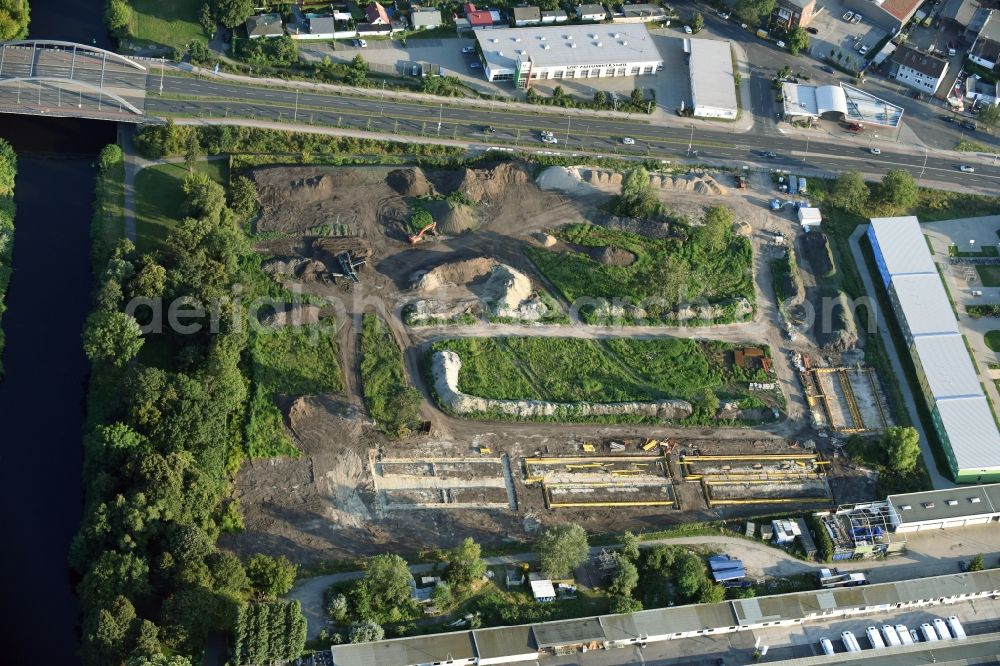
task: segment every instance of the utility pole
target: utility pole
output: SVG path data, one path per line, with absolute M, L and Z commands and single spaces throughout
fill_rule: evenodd
M 294 111 L 293 122 L 297 122 L 297 113 L 299 97 L 299 90 L 300 89 L 296 88 L 295 104 Z
M 918 186 L 923 177 L 928 159 L 928 150 L 926 144 L 924 147 L 924 159 L 918 179 Z
M 568 149 L 569 143 L 569 137 L 571 122 L 571 118 L 570 113 L 569 115 L 567 111 L 567 126 L 565 143 Z
M 443 116 L 443 103 L 441 103 L 439 110 L 439 119 L 437 129 L 437 135 L 440 136 L 442 124 Z
M 161 76 L 159 86 L 159 93 L 162 97 L 164 86 L 164 73 L 165 59 L 161 55 Z
M 695 128 L 693 124 L 690 126 L 691 130 L 689 138 L 689 145 L 687 151 L 687 156 L 690 157 L 693 145 L 693 136 Z

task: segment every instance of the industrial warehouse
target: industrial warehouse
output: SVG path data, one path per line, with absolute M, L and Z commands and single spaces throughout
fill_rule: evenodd
M 513 81 L 518 88 L 527 88 L 530 80 L 573 79 L 651 75 L 663 68 L 663 60 L 644 26 L 640 24 L 620 25 L 568 25 L 556 27 L 535 27 L 477 30 L 475 34 L 483 59 L 486 76 L 489 81 Z
M 921 387 L 953 476 L 957 482 L 1000 481 L 1000 434 L 963 337 L 958 333 L 955 315 L 930 253 L 916 217 L 872 218 L 868 233 L 877 267 L 905 337 Z
M 333 666 L 414 666 L 439 663 L 477 665 L 545 661 L 548 656 L 573 654 L 581 651 L 644 647 L 650 643 L 688 639 L 711 640 L 714 636 L 857 617 L 858 624 L 879 622 L 885 614 L 906 609 L 934 608 L 935 614 L 951 615 L 949 607 L 992 598 L 1000 593 L 1000 569 L 983 571 L 840 589 L 827 589 L 687 606 L 526 625 L 464 631 L 331 647 Z M 921 642 L 903 649 L 921 664 L 926 651 L 941 644 Z M 998 636 L 990 634 L 968 638 L 993 642 Z
M 735 81 L 732 50 L 729 41 L 701 39 L 684 39 L 685 51 L 689 56 L 690 82 L 694 117 L 736 119 L 739 111 Z

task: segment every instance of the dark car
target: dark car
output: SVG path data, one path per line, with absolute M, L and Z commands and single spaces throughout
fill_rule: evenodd
M 831 66 L 825 65 L 821 67 L 821 70 L 827 73 L 833 74 L 834 70 Z
M 960 560 L 958 563 L 959 568 L 961 572 L 966 572 L 968 571 L 968 567 L 967 563 L 963 560 Z
M 961 126 L 965 129 L 973 131 L 977 130 L 977 125 L 973 122 L 966 120 L 961 122 Z
M 811 34 L 815 35 L 819 32 L 817 28 L 811 26 L 807 27 L 806 26 L 806 31 Z
M 496 132 L 496 129 L 492 126 L 488 126 L 483 129 L 484 133 L 488 133 L 491 134 Z
M 948 123 L 952 123 L 956 122 L 955 118 L 952 117 L 952 116 L 942 115 L 938 117 L 943 121 Z
M 778 156 L 772 151 L 763 151 L 760 153 L 762 157 L 769 158 L 775 158 Z

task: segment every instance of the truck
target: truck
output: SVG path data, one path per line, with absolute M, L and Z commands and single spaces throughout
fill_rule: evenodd
M 861 652 L 861 647 L 853 633 L 849 631 L 844 631 L 841 636 L 843 642 L 848 652 Z
M 863 131 L 864 127 L 863 123 L 857 122 L 852 122 L 848 121 L 846 125 L 846 129 L 851 132 L 856 133 Z
M 866 628 L 866 634 L 871 644 L 874 649 L 885 649 L 886 645 L 881 635 L 876 627 L 872 626 Z
M 770 37 L 767 31 L 762 29 L 758 29 L 756 33 L 756 36 L 762 39 L 766 40 Z
M 881 629 L 888 647 L 897 647 L 902 644 L 901 639 L 894 627 L 892 625 L 886 624 Z
M 841 573 L 836 569 L 831 570 L 823 569 L 819 580 L 821 587 L 826 589 L 842 587 L 850 587 L 868 584 L 865 574 L 861 573 Z
M 957 639 L 965 639 L 967 635 L 959 619 L 955 616 L 950 616 L 947 621 L 952 634 Z

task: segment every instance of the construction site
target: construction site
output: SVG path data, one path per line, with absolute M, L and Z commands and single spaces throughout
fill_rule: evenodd
M 881 384 L 872 368 L 859 366 L 851 367 L 806 367 L 807 361 L 801 366 L 800 375 L 813 423 L 817 429 L 849 434 L 879 432 L 893 425 Z
M 380 512 L 421 509 L 494 509 L 517 511 L 517 500 L 507 456 L 497 457 L 429 459 L 378 458 L 375 451 L 370 451 L 370 463 Z
M 833 543 L 833 561 L 839 561 L 879 557 L 904 551 L 906 547 L 905 533 L 894 534 L 891 526 L 888 506 L 885 501 L 842 506 L 828 513 L 818 514 L 822 523 Z

